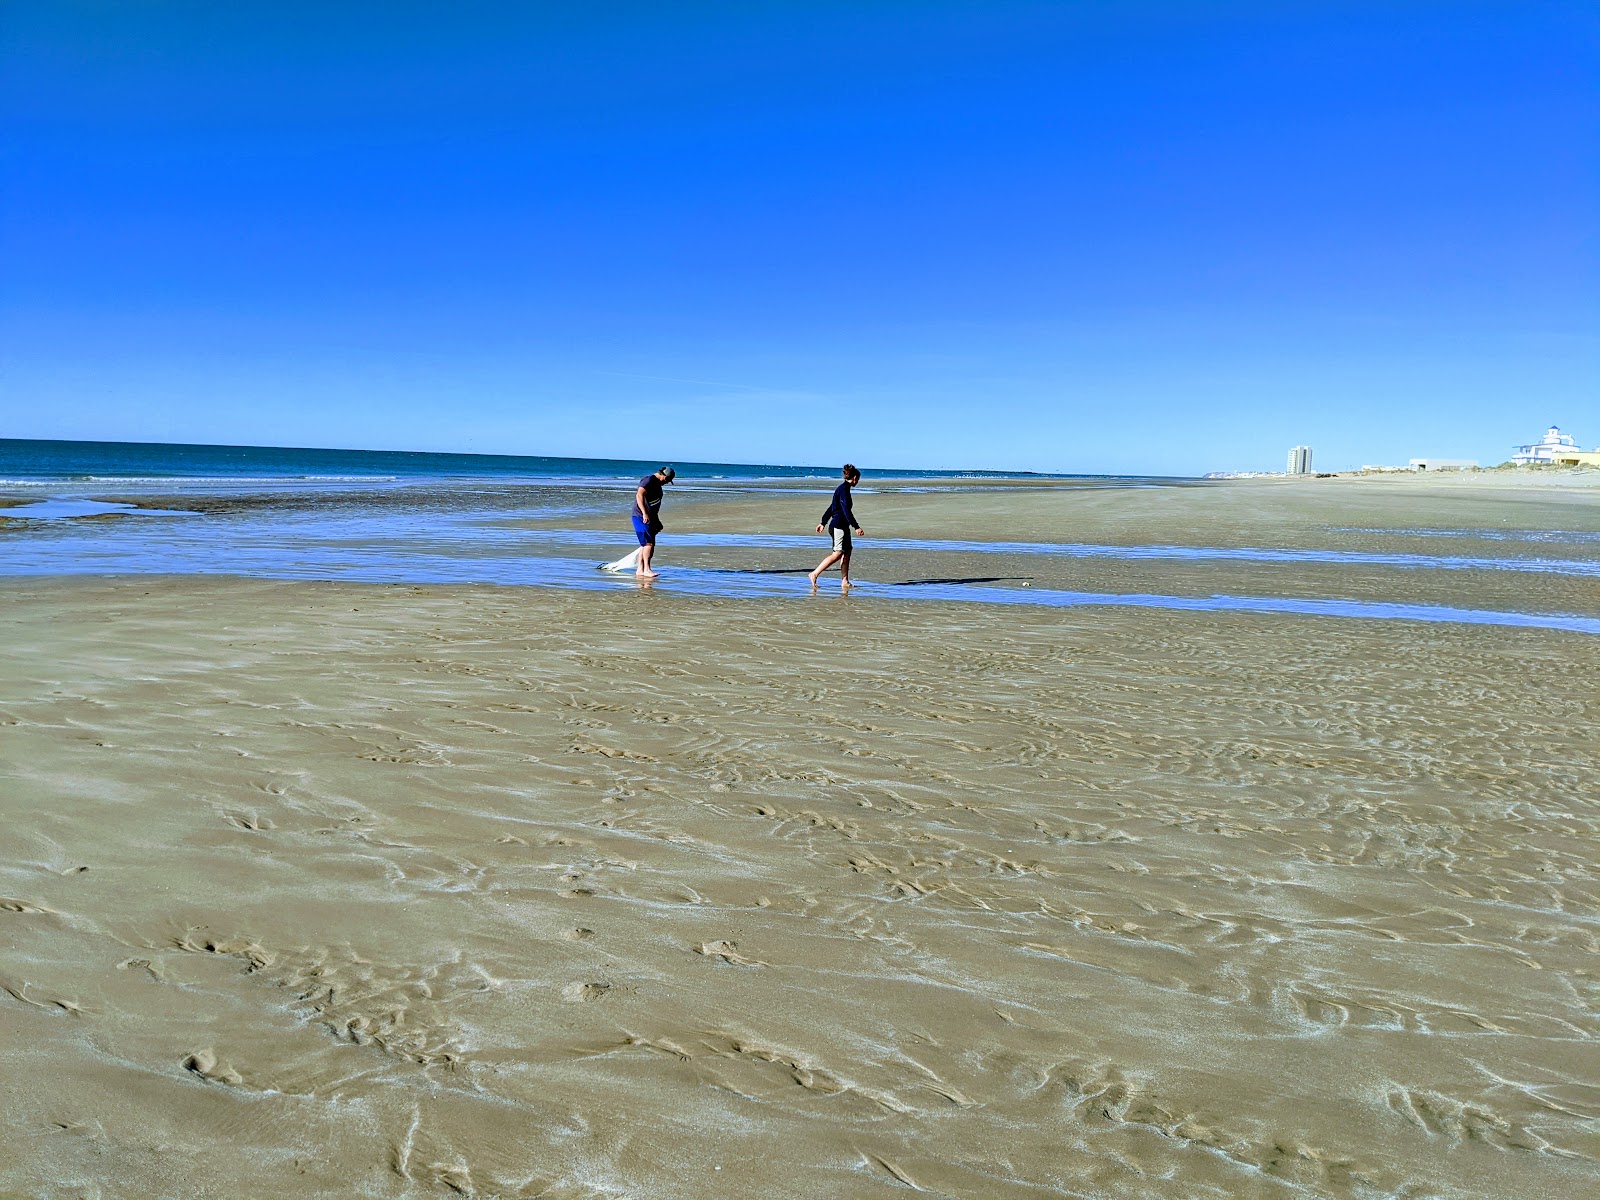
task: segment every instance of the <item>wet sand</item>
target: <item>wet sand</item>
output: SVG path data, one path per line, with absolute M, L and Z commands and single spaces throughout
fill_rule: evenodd
M 868 533 L 857 541 L 856 577 L 892 586 L 946 580 L 1007 586 L 1202 597 L 1218 594 L 1421 604 L 1528 612 L 1600 613 L 1600 582 L 1596 578 L 1506 571 L 1419 570 L 1349 563 L 1123 559 L 883 549 L 876 538 L 967 539 L 976 542 L 1077 543 L 1108 547 L 1262 547 L 1287 550 L 1586 562 L 1600 570 L 1600 492 L 1583 486 L 1525 488 L 1509 473 L 1481 476 L 1479 487 L 1427 487 L 1416 477 L 1394 486 L 1387 477 L 1235 481 L 1178 487 L 1057 486 L 1023 482 L 1004 488 L 984 480 L 939 491 L 880 491 L 872 484 L 858 495 L 855 508 Z M 827 494 L 801 495 L 793 485 L 734 498 L 684 488 L 669 497 L 658 562 L 722 570 L 801 571 L 815 565 L 827 548 L 824 538 L 804 550 L 692 547 L 674 539 L 680 533 L 807 535 L 827 502 Z M 617 528 L 615 513 L 602 511 L 516 521 L 533 530 Z
M 1600 1056 L 1596 1052 L 1596 639 L 1549 630 L 1126 609 L 1052 610 L 856 599 L 740 600 L 672 595 L 669 579 L 654 591 L 608 593 L 169 578 L 0 581 L 0 1017 L 1 1191 L 30 1196 L 897 1197 L 1576 1197 L 1600 1186 Z M 870 531 L 1025 538 L 1072 524 L 1070 539 L 1293 545 L 1333 537 L 1328 528 L 1593 530 L 1594 510 L 1561 499 L 1350 501 L 1336 513 L 1240 488 L 1041 495 L 871 496 L 858 505 Z M 793 527 L 793 497 L 698 505 L 675 494 L 670 529 Z M 1583 603 L 1574 581 L 1515 575 L 1530 606 Z M 1456 603 L 1489 605 L 1490 572 L 1447 572 Z
M 1066 485 L 1019 481 L 1003 487 L 988 479 L 934 490 L 874 481 L 857 492 L 858 514 L 873 533 L 924 537 L 1225 546 L 1371 546 L 1380 533 L 1402 537 L 1416 530 L 1512 530 L 1600 532 L 1600 470 L 1530 482 L 1515 474 L 1439 479 L 1382 476 L 1192 482 L 1177 486 L 1130 486 L 1081 481 Z M 826 507 L 831 480 L 802 500 L 794 484 L 727 504 L 700 490 L 676 488 L 668 498 L 669 527 L 728 532 L 802 531 Z M 1412 538 L 1409 546 L 1386 540 L 1385 546 L 1438 552 L 1441 547 Z M 596 528 L 616 523 L 607 512 L 595 517 Z

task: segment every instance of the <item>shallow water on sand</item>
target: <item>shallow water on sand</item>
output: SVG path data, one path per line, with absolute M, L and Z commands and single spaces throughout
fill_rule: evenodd
M 64 497 L 52 497 L 46 500 L 34 501 L 0 510 L 0 517 L 12 520 L 35 521 L 57 521 L 109 515 L 144 517 L 183 516 L 196 516 L 201 514 L 191 511 L 139 507 L 127 502 L 110 502 Z
M 461 509 L 434 511 L 348 507 L 286 512 L 265 510 L 194 515 L 77 500 L 55 500 L 3 511 L 26 525 L 24 536 L 12 536 L 0 573 L 12 575 L 237 574 L 263 578 L 433 584 L 485 583 L 601 590 L 624 585 L 618 578 L 595 574 L 592 561 L 551 553 L 562 548 L 593 547 L 607 556 L 628 543 L 602 530 L 530 528 L 499 513 Z M 1200 596 L 995 586 L 1004 579 L 978 579 L 971 583 L 933 579 L 857 586 L 860 597 L 888 594 L 925 601 L 1065 607 L 1107 605 L 1529 626 L 1600 634 L 1600 618 L 1579 613 L 1510 612 L 1450 605 L 1222 593 Z M 1600 560 L 1457 556 L 1294 548 L 1121 545 L 888 537 L 872 538 L 873 551 L 1010 556 L 1015 559 L 1098 559 L 1298 565 L 1311 563 L 1415 571 L 1503 571 L 1600 579 Z M 671 567 L 654 586 L 683 594 L 751 598 L 797 597 L 811 591 L 799 570 Z M 793 535 L 688 532 L 670 535 L 675 548 L 816 550 L 817 538 Z M 575 509 L 547 504 L 527 514 L 547 521 Z M 125 520 L 91 522 L 62 518 L 117 515 Z

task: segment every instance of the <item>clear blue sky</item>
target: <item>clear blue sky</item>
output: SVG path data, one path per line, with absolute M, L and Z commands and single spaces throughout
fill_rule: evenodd
M 1330 468 L 1435 453 L 1498 461 L 1553 421 L 1600 444 L 1600 8 L 1577 0 L 1322 2 L 768 2 L 138 3 L 7 0 L 0 16 L 0 433 L 16 436 L 453 450 L 592 456 L 1156 473 L 1281 467 L 1288 445 L 1305 441 Z

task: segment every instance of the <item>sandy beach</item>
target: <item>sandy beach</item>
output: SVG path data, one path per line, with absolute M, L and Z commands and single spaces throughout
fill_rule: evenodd
M 1083 3 L 994 0 L 931 4 L 0 4 L 0 1057 L 0 1200 L 1600 1200 L 1600 204 L 1600 6 L 1594 3 Z
M 25 1196 L 716 1197 L 1578 1197 L 1600 1187 L 1600 1053 L 1596 1053 L 1597 852 L 1596 638 L 1558 630 L 1251 613 L 914 602 L 886 585 L 932 578 L 1191 595 L 1333 596 L 1533 612 L 1600 613 L 1596 579 L 1534 571 L 873 551 L 873 536 L 1546 557 L 1553 546 L 1510 536 L 1566 531 L 1561 558 L 1600 561 L 1600 510 L 1593 491 L 1332 480 L 1163 489 L 1000 488 L 862 495 L 858 574 L 886 586 L 874 595 L 758 600 L 672 593 L 673 566 L 792 571 L 821 557 L 816 550 L 673 546 L 674 533 L 803 533 L 826 497 L 669 495 L 661 587 L 621 592 L 163 576 L 0 579 L 0 1054 L 0 1194 Z M 615 528 L 615 513 L 522 519 L 524 528 Z

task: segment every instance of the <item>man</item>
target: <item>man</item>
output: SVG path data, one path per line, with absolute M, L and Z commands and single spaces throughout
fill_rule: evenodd
M 843 482 L 835 490 L 830 503 L 817 527 L 817 532 L 831 531 L 833 549 L 809 576 L 813 591 L 817 586 L 820 575 L 836 563 L 841 567 L 841 591 L 850 588 L 849 570 L 852 546 L 851 528 L 857 536 L 865 532 L 856 522 L 853 514 L 851 490 L 860 480 L 860 473 L 854 465 L 846 463 L 842 471 Z
M 659 517 L 664 485 L 672 483 L 675 478 L 675 470 L 670 466 L 663 466 L 652 474 L 641 479 L 637 488 L 632 513 L 632 521 L 640 546 L 635 573 L 637 579 L 650 579 L 658 576 L 650 567 L 657 535 L 664 527 Z

